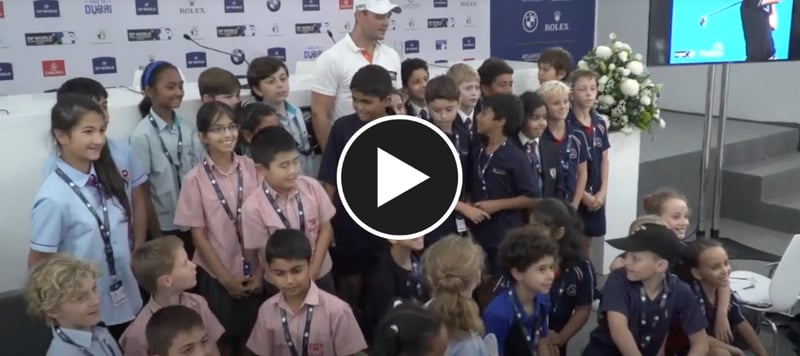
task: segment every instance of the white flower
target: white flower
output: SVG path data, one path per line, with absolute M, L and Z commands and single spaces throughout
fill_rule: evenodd
M 612 44 L 612 46 L 616 49 L 620 49 L 624 48 L 624 43 L 620 41 L 617 41 Z
M 606 46 L 599 46 L 595 49 L 595 53 L 599 58 L 603 59 L 607 59 L 611 57 L 612 53 L 612 49 Z
M 605 76 L 601 76 L 598 80 L 598 86 L 602 88 L 603 87 L 605 86 L 608 81 L 609 78 L 608 77 L 604 75 Z
M 608 65 L 608 69 L 609 71 L 613 71 L 616 67 L 614 63 L 612 63 Z
M 578 63 L 578 68 L 583 69 L 588 69 L 588 65 L 586 61 L 582 60 L 581 59 Z
M 661 129 L 665 128 L 666 124 L 666 123 L 663 119 L 659 118 L 658 121 L 658 123 Z
M 637 76 L 641 75 L 644 71 L 644 66 L 641 62 L 637 61 L 632 61 L 627 64 L 626 67 L 633 75 Z
M 601 95 L 600 101 L 604 104 L 609 106 L 615 104 L 615 99 L 610 95 L 603 95 L 602 97 Z
M 624 67 L 621 71 L 622 75 L 626 77 L 630 76 L 631 72 L 629 69 L 625 68 Z
M 630 126 L 626 126 L 622 128 L 621 131 L 622 132 L 626 134 L 630 134 L 634 132 L 633 128 Z
M 648 96 L 642 96 L 640 99 L 640 103 L 645 106 L 649 106 L 652 102 L 652 99 Z
M 623 123 L 627 124 L 629 120 L 627 115 L 622 115 L 620 118 L 620 119 Z
M 622 47 L 621 48 L 627 51 L 632 51 L 632 49 L 630 45 L 626 43 L 622 43 Z
M 613 41 L 617 39 L 617 35 L 613 32 L 609 34 L 609 40 Z
M 634 96 L 638 95 L 639 91 L 639 84 L 637 81 L 630 79 L 623 79 L 620 86 L 620 91 L 621 89 L 622 93 L 628 96 Z
M 637 61 L 641 61 L 643 60 L 643 56 L 641 54 L 637 53 L 634 55 L 634 59 Z

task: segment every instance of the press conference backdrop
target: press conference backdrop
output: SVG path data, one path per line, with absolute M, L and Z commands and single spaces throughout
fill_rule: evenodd
M 109 86 L 130 86 L 135 70 L 155 59 L 170 61 L 181 68 L 188 81 L 193 82 L 204 68 L 215 66 L 223 67 L 238 75 L 246 73 L 246 64 L 238 57 L 225 55 L 201 49 L 183 38 L 183 34 L 188 34 L 204 45 L 245 56 L 248 60 L 263 55 L 277 56 L 285 60 L 293 72 L 293 63 L 302 60 L 313 60 L 333 43 L 327 31 L 337 40 L 349 32 L 354 24 L 352 0 L 42 0 L 0 0 L 0 95 L 38 92 L 58 87 L 66 78 L 77 76 L 90 76 Z M 489 52 L 489 0 L 394 0 L 403 7 L 403 13 L 393 15 L 385 43 L 393 47 L 404 57 L 421 57 L 431 62 L 456 61 L 487 58 Z

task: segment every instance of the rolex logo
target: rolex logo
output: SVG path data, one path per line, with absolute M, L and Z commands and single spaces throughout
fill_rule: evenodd
M 559 11 L 555 11 L 554 14 L 554 19 L 556 22 L 560 22 L 561 16 L 561 12 Z

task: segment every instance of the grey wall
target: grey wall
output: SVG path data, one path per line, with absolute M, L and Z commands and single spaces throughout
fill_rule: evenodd
M 771 121 L 800 123 L 797 104 L 800 100 L 800 62 L 782 62 L 763 64 L 739 64 L 731 67 L 731 74 L 728 112 L 730 117 L 761 121 Z M 615 32 L 622 41 L 629 43 L 638 52 L 645 54 L 647 41 L 649 0 L 598 0 L 596 44 L 608 43 L 608 33 Z M 707 72 L 707 66 L 683 66 L 650 68 L 654 80 L 665 85 L 661 102 L 663 108 L 694 113 L 704 113 Z

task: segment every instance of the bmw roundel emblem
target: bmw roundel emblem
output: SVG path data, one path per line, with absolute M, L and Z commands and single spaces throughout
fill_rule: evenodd
M 243 50 L 239 49 L 234 49 L 231 54 L 231 58 L 230 56 L 231 62 L 235 65 L 241 65 L 245 60 L 245 54 Z
M 279 0 L 267 0 L 267 6 L 270 11 L 275 12 L 276 12 L 280 9 L 281 5 L 281 1 Z
M 522 22 L 523 28 L 526 32 L 531 33 L 535 31 L 538 27 L 538 21 L 539 23 L 538 14 L 534 11 L 531 10 L 526 12 L 523 16 L 523 20 Z

